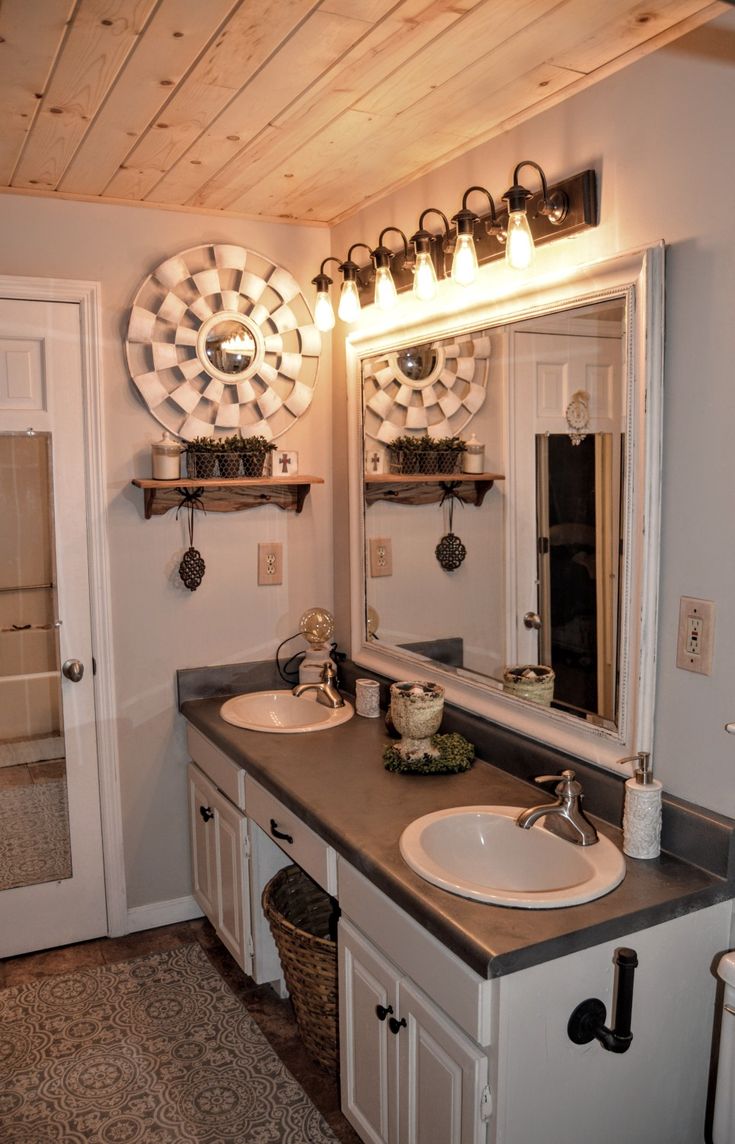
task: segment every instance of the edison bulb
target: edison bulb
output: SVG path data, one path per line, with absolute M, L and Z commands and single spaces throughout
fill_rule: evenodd
M 317 292 L 314 311 L 315 324 L 318 330 L 325 333 L 334 328 L 335 324 L 335 317 L 334 312 L 328 292 L 324 291 Z
M 528 222 L 526 211 L 517 210 L 510 213 L 508 218 L 505 256 L 507 264 L 514 269 L 521 270 L 528 268 L 532 263 L 534 256 L 534 243 Z
M 474 239 L 471 234 L 461 234 L 457 237 L 455 250 L 453 258 L 451 274 L 453 280 L 456 284 L 464 286 L 469 285 L 476 280 L 478 269 L 478 263 Z
M 390 270 L 386 265 L 376 268 L 374 299 L 376 305 L 384 310 L 389 310 L 396 304 L 397 298 L 397 290 Z
M 346 323 L 353 323 L 359 318 L 361 311 L 361 305 L 356 280 L 345 279 L 341 288 L 338 315 L 341 320 Z
M 418 300 L 427 301 L 432 299 L 436 296 L 438 284 L 431 256 L 428 252 L 421 252 L 417 254 L 414 274 L 413 293 Z

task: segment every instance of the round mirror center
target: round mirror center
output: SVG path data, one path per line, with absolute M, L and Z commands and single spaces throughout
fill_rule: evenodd
M 209 362 L 218 370 L 228 375 L 239 375 L 246 371 L 252 363 L 256 352 L 256 344 L 253 336 L 245 325 L 232 319 L 219 322 L 208 331 L 205 340 L 204 351 Z
M 397 354 L 397 365 L 403 375 L 411 381 L 421 381 L 427 379 L 434 371 L 436 364 L 436 353 L 433 347 L 425 345 L 405 349 Z

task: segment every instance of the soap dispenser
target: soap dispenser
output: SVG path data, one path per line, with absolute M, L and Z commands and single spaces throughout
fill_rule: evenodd
M 626 781 L 623 821 L 623 851 L 628 856 L 641 859 L 650 859 L 660 855 L 660 843 L 662 808 L 662 784 L 653 778 L 650 752 L 639 751 L 636 755 L 619 760 L 621 764 L 629 762 L 637 763 L 633 777 Z

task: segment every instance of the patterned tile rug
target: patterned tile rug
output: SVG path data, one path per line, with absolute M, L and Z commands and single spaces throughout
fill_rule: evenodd
M 92 967 L 0 991 L 0 1139 L 5 1144 L 230 1144 L 336 1144 L 332 1131 L 197 944 L 192 944 L 124 963 Z

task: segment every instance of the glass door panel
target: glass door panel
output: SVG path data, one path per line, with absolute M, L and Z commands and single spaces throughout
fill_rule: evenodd
M 49 433 L 0 433 L 0 890 L 71 878 L 72 872 L 58 638 L 51 437 Z

